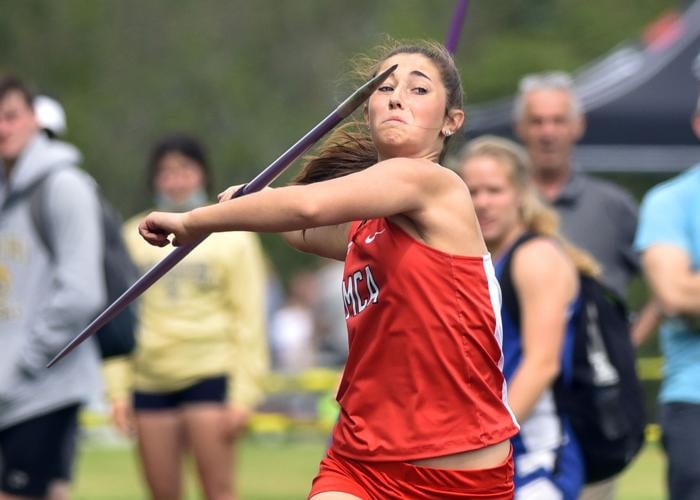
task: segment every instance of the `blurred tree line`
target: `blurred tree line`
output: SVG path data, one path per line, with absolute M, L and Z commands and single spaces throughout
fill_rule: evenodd
M 125 218 L 152 205 L 146 183 L 145 168 L 150 145 L 167 131 L 190 131 L 201 137 L 208 147 L 215 172 L 214 186 L 219 189 L 249 180 L 330 111 L 357 84 L 348 78 L 350 57 L 367 51 L 389 35 L 394 38 L 433 38 L 444 42 L 456 2 L 451 0 L 366 0 L 342 1 L 280 0 L 234 1 L 228 0 L 118 0 L 0 0 L 0 72 L 13 71 L 31 82 L 37 90 L 60 99 L 68 113 L 68 140 L 82 148 L 86 167 Z M 512 93 L 519 77 L 528 72 L 549 69 L 575 70 L 627 39 L 638 37 L 645 26 L 670 8 L 682 6 L 682 0 L 586 0 L 491 0 L 471 2 L 455 59 L 462 72 L 468 101 L 473 104 Z M 311 261 L 285 247 L 272 235 L 264 240 L 273 262 L 283 276 Z

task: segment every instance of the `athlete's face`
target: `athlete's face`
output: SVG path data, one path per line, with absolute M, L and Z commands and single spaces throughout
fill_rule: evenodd
M 544 173 L 557 171 L 569 168 L 573 149 L 575 144 L 583 134 L 584 128 L 583 117 L 574 111 L 571 93 L 564 90 L 549 89 L 529 91 L 524 97 L 524 114 L 516 123 L 516 132 L 527 148 L 533 162 L 533 168 Z
M 439 71 L 430 59 L 420 54 L 397 54 L 384 61 L 379 68 L 379 73 L 394 64 L 398 64 L 397 68 L 371 96 L 365 109 L 365 118 L 369 126 L 380 160 L 395 157 L 426 158 L 436 162 L 443 147 L 445 131 L 453 132 L 459 128 L 463 119 L 463 113 L 460 109 L 446 113 L 446 91 Z
M 510 177 L 510 168 L 503 160 L 490 156 L 483 155 L 470 158 L 462 166 L 460 172 L 469 189 L 483 236 L 487 245 L 491 246 L 505 240 L 508 236 L 520 223 L 520 213 L 521 197 Z
M 20 155 L 39 128 L 33 109 L 25 100 L 22 94 L 18 91 L 9 91 L 0 101 L 0 157 L 6 162 L 13 163 Z

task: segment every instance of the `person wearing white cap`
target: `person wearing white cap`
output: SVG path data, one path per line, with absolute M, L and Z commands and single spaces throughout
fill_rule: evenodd
M 36 114 L 32 94 L 24 82 L 13 76 L 0 77 L 0 336 L 2 343 L 0 354 L 0 498 L 67 500 L 77 436 L 79 408 L 95 393 L 100 374 L 98 352 L 93 342 L 75 351 L 68 360 L 47 371 L 46 363 L 98 313 L 106 298 L 102 264 L 102 220 L 94 181 L 77 167 L 82 157 L 76 148 L 59 140 L 48 138 L 40 129 L 50 123 L 52 133 L 65 132 L 65 119 L 42 122 L 46 115 L 42 109 Z M 40 185 L 50 248 L 42 239 L 32 217 L 33 195 Z
M 50 138 L 54 138 L 62 136 L 66 133 L 67 129 L 66 115 L 63 106 L 57 100 L 45 95 L 37 95 L 33 102 L 34 112 L 39 125 L 47 134 Z

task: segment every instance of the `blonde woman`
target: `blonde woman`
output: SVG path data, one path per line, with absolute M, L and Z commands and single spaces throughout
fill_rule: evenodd
M 559 375 L 566 381 L 571 367 L 570 351 L 573 339 L 573 320 L 579 289 L 577 269 L 594 274 L 598 271 L 593 260 L 564 241 L 558 233 L 558 219 L 555 213 L 540 201 L 530 181 L 529 162 L 526 151 L 511 141 L 491 136 L 485 136 L 466 144 L 461 157 L 459 171 L 469 188 L 481 229 L 488 248 L 494 258 L 497 276 L 501 279 L 508 273 L 513 286 L 504 288 L 504 303 L 508 303 L 506 288 L 514 290 L 517 315 L 504 307 L 501 313 L 504 335 L 504 373 L 508 382 L 508 402 L 521 425 L 520 433 L 513 439 L 515 470 L 516 499 L 576 499 L 584 481 L 584 467 L 577 441 L 566 420 L 558 414 L 551 388 Z

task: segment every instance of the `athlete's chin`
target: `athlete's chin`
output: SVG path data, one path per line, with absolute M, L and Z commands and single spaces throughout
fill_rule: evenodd
M 392 128 L 381 133 L 377 139 L 380 142 L 389 145 L 395 145 L 404 143 L 411 140 L 410 136 L 403 131 Z
M 411 153 L 416 149 L 414 141 L 404 135 L 397 134 L 395 135 L 389 135 L 375 142 L 378 150 L 382 152 L 384 157 L 404 157 L 411 156 Z

